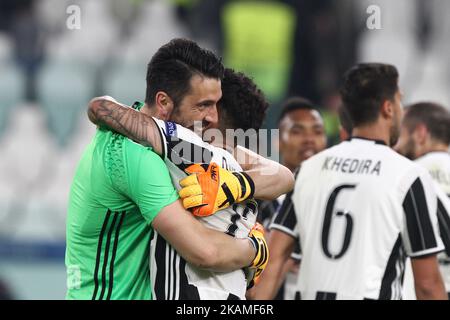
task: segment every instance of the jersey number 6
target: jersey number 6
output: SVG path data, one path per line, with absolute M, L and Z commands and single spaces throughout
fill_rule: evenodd
M 353 227 L 353 221 L 352 217 L 348 211 L 338 211 L 335 215 L 339 217 L 342 216 L 346 218 L 346 226 L 344 239 L 342 247 L 339 253 L 335 254 L 330 253 L 328 245 L 331 223 L 334 215 L 333 214 L 336 199 L 339 193 L 344 189 L 354 189 L 357 185 L 341 185 L 333 190 L 327 203 L 324 220 L 322 232 L 322 248 L 326 256 L 331 259 L 339 259 L 344 255 L 348 248 L 350 243 Z

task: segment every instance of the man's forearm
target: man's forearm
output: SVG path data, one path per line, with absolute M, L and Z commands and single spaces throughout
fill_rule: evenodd
M 255 256 L 255 250 L 248 239 L 238 239 L 222 233 L 220 234 L 216 231 L 210 230 L 214 232 L 207 236 L 208 239 L 216 249 L 216 255 L 207 268 L 208 269 L 220 272 L 229 272 L 249 266 L 252 262 Z
M 199 268 L 212 270 L 222 272 L 228 272 L 242 268 L 250 265 L 255 257 L 256 253 L 255 249 L 252 244 L 248 239 L 237 239 L 226 234 L 206 227 L 182 207 L 181 201 L 178 200 L 167 206 L 162 209 L 155 218 L 152 223 L 154 229 L 169 242 L 184 259 L 193 265 Z
M 445 287 L 439 283 L 432 288 L 428 288 L 416 287 L 416 296 L 418 300 L 448 300 L 448 296 L 446 292 L 445 291 Z
M 111 98 L 101 97 L 90 100 L 88 111 L 88 116 L 91 122 L 97 125 L 103 126 L 120 133 L 137 142 L 145 146 L 151 146 L 157 154 L 162 154 L 162 148 L 159 130 L 157 126 L 150 116 L 118 103 Z
M 265 174 L 263 169 L 256 169 L 245 171 L 252 179 L 255 185 L 254 198 L 262 200 L 272 200 L 277 198 L 281 195 L 289 192 L 293 189 L 295 181 L 293 175 L 288 168 L 279 170 L 277 174 Z
M 240 146 L 236 146 L 234 156 L 244 170 L 252 179 L 255 185 L 254 198 L 262 200 L 271 200 L 275 199 L 281 195 L 289 192 L 293 189 L 295 182 L 294 176 L 290 170 L 277 162 L 267 159 L 256 153 Z

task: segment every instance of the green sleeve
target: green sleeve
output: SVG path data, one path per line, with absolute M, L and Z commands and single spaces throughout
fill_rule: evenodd
M 178 194 L 172 183 L 169 172 L 165 164 L 159 155 L 154 152 L 151 148 L 144 147 L 127 139 L 125 146 L 128 152 L 124 152 L 127 175 L 129 195 L 132 201 L 136 203 L 145 219 L 150 224 L 160 211 L 164 207 L 172 203 L 178 199 Z

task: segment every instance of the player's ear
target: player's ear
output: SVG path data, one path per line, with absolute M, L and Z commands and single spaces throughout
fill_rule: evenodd
M 172 100 L 166 92 L 162 91 L 158 91 L 155 98 L 156 106 L 158 114 L 158 117 L 164 120 L 168 120 L 173 110 L 174 106 L 173 100 Z
M 339 133 L 340 141 L 344 141 L 349 139 L 350 135 L 342 126 L 340 126 L 339 131 Z
M 416 139 L 416 142 L 420 144 L 421 145 L 425 144 L 429 135 L 429 133 L 427 127 L 422 123 L 418 123 L 414 131 L 414 135 Z
M 381 107 L 381 116 L 382 114 L 383 118 L 390 119 L 394 117 L 394 111 L 395 113 L 394 106 L 394 102 L 388 99 L 386 99 L 383 103 Z

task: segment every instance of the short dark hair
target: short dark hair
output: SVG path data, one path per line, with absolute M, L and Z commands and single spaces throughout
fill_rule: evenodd
M 173 101 L 175 109 L 184 97 L 190 90 L 190 81 L 193 75 L 197 74 L 211 78 L 220 79 L 223 77 L 224 67 L 220 58 L 210 51 L 199 47 L 196 43 L 190 40 L 177 38 L 162 46 L 154 55 L 148 65 L 146 80 L 147 84 L 145 102 L 150 105 L 155 104 L 155 96 L 158 91 L 165 91 Z
M 236 72 L 232 69 L 226 67 L 222 84 L 222 97 L 218 104 L 220 126 L 223 128 L 231 128 L 235 129 L 239 128 L 244 130 L 253 129 L 257 130 L 261 128 L 267 110 L 269 105 L 263 93 L 251 79 L 241 72 Z
M 378 117 L 380 112 L 380 108 L 383 102 L 387 100 L 393 100 L 398 89 L 398 79 L 399 75 L 397 70 L 393 65 L 374 63 L 357 64 L 345 73 L 343 86 L 340 91 L 342 98 L 343 104 L 355 127 L 361 125 L 374 122 Z
M 341 105 L 338 109 L 338 115 L 340 123 L 340 124 L 345 131 L 346 131 L 348 135 L 351 135 L 353 130 L 353 124 L 348 113 L 346 109 Z
M 315 106 L 311 101 L 305 98 L 297 96 L 296 96 L 289 98 L 282 104 L 281 108 L 282 110 L 279 116 L 278 120 L 278 124 L 280 124 L 283 119 L 290 113 L 297 110 L 314 110 L 320 113 L 320 110 L 317 108 Z
M 430 102 L 423 102 L 414 104 L 407 107 L 404 117 L 403 122 L 407 129 L 411 132 L 415 129 L 418 124 L 423 123 L 427 128 L 432 138 L 448 145 L 450 144 L 450 113 L 446 108 L 439 104 Z

